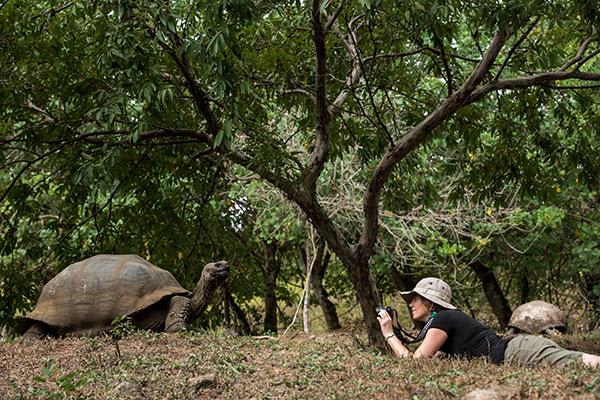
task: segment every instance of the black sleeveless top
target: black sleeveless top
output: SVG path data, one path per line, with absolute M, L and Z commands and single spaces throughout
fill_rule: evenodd
M 473 357 L 487 357 L 492 362 L 496 364 L 501 364 L 504 360 L 504 354 L 506 347 L 506 342 L 479 322 L 459 310 L 439 310 L 437 315 L 433 320 L 430 328 L 437 328 L 446 332 L 448 336 L 440 351 L 452 356 L 472 358 Z

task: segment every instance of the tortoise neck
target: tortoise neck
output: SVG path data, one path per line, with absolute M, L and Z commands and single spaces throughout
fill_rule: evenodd
M 186 323 L 192 322 L 200 316 L 205 310 L 210 302 L 215 291 L 218 285 L 217 281 L 213 279 L 207 279 L 203 276 L 194 289 L 192 297 L 190 300 L 190 308 L 186 319 Z

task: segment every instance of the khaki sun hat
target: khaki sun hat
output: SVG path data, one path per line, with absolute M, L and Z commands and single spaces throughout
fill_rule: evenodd
M 412 291 L 400 292 L 401 295 L 407 303 L 410 303 L 414 295 L 417 294 L 426 299 L 447 309 L 455 309 L 457 308 L 450 303 L 452 295 L 450 286 L 440 279 L 432 277 L 421 279 Z

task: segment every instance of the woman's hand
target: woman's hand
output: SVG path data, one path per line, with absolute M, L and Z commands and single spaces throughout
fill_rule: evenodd
M 384 337 L 385 337 L 391 334 L 394 334 L 393 327 L 393 322 L 388 312 L 384 310 L 383 310 L 378 314 L 377 318 L 379 322 L 381 331 Z
M 394 333 L 393 324 L 392 318 L 387 311 L 383 310 L 378 314 L 377 318 L 380 324 L 380 328 L 383 335 L 387 343 L 395 354 L 399 357 L 411 357 L 412 355 L 409 349 L 404 346 L 399 339 Z

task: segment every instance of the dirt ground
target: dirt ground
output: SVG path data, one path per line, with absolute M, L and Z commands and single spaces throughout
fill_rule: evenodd
M 473 361 L 441 359 L 415 361 L 397 359 L 364 346 L 365 339 L 350 333 L 296 334 L 282 338 L 260 337 L 231 337 L 223 331 L 179 334 L 135 333 L 116 342 L 108 337 L 46 340 L 30 344 L 0 343 L 0 399 L 269 399 L 458 399 L 477 389 L 493 389 L 495 398 L 488 392 L 484 398 L 519 399 L 600 399 L 600 371 L 574 367 L 555 370 L 546 368 L 530 369 L 491 365 L 482 360 Z M 559 340 L 565 346 L 600 353 L 600 333 L 584 336 L 566 336 Z

